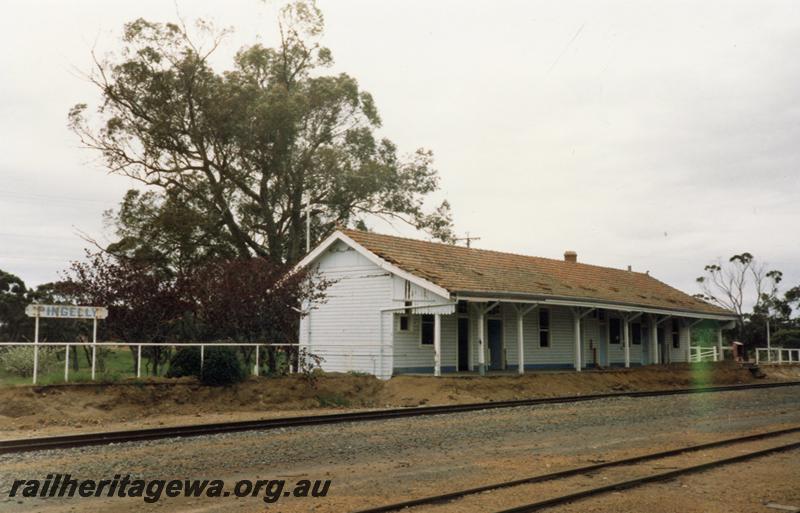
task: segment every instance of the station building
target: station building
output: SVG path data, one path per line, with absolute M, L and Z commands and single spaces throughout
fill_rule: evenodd
M 579 263 L 575 252 L 567 251 L 562 260 L 491 251 L 352 230 L 337 230 L 297 264 L 301 268 L 311 267 L 331 282 L 324 304 L 303 306 L 309 310 L 300 323 L 300 346 L 322 358 L 322 369 L 334 372 L 360 371 L 385 378 L 404 373 L 515 372 L 538 369 L 587 369 L 690 361 L 691 329 L 702 321 L 711 321 L 717 328 L 717 341 L 722 354 L 722 329 L 733 326 L 734 313 L 686 294 L 644 273 Z

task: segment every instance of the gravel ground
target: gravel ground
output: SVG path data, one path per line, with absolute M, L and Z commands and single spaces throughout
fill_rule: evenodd
M 12 499 L 7 496 L 12 480 L 42 478 L 48 473 L 70 473 L 73 477 L 100 479 L 120 474 L 144 478 L 184 479 L 189 478 L 223 479 L 231 483 L 238 479 L 332 479 L 330 495 L 323 499 L 286 499 L 268 507 L 267 511 L 339 512 L 539 473 L 753 432 L 800 424 L 800 387 L 634 399 L 612 399 L 578 404 L 549 405 L 396 420 L 228 434 L 204 437 L 0 456 L 0 511 L 195 511 L 199 512 L 264 511 L 266 505 L 258 498 L 165 499 L 154 504 L 143 504 L 140 499 Z

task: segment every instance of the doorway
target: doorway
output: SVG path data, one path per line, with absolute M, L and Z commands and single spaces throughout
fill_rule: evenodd
M 469 371 L 469 326 L 470 322 L 468 317 L 458 317 L 458 371 Z
M 490 355 L 490 370 L 501 370 L 505 368 L 504 362 L 502 332 L 502 319 L 489 319 L 487 322 L 488 344 Z

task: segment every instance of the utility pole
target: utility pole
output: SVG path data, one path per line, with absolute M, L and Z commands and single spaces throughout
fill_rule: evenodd
M 453 239 L 456 241 L 466 241 L 466 247 L 469 248 L 471 247 L 471 241 L 476 240 L 480 240 L 480 237 L 472 237 L 470 236 L 470 232 L 467 231 L 465 237 L 457 238 Z
M 311 226 L 310 203 L 310 197 L 308 197 L 306 203 L 305 213 L 306 217 L 306 254 L 310 253 L 311 239 Z
M 766 339 L 767 343 L 768 355 L 771 355 L 771 351 L 770 330 L 770 326 L 769 317 L 767 317 L 766 322 Z

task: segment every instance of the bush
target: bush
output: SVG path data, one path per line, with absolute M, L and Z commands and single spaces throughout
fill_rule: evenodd
M 201 383 L 208 385 L 215 386 L 228 385 L 240 382 L 245 378 L 246 374 L 244 367 L 233 348 L 221 347 L 213 347 L 205 352 L 205 357 L 201 377 Z
M 780 330 L 773 334 L 771 341 L 773 347 L 778 346 L 788 348 L 800 348 L 800 329 L 783 329 L 785 330 Z
M 29 346 L 11 346 L 0 354 L 0 362 L 2 366 L 8 373 L 21 377 L 32 377 L 33 371 L 34 348 Z M 43 375 L 57 361 L 56 348 L 49 346 L 39 347 L 38 364 L 38 374 Z
M 169 362 L 169 368 L 166 377 L 173 378 L 188 376 L 195 376 L 199 377 L 201 368 L 200 353 L 199 347 L 185 347 L 178 350 L 171 358 Z

